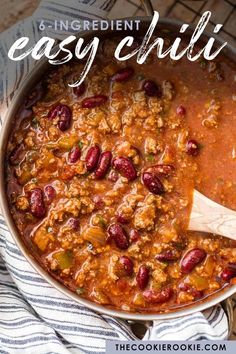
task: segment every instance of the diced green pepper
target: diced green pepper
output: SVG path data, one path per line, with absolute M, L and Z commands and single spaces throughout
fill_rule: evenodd
M 137 79 L 139 81 L 145 80 L 143 79 L 145 78 L 144 75 L 140 74 L 136 76 L 135 79 Z
M 61 251 L 54 254 L 53 257 L 58 262 L 59 268 L 63 270 L 63 269 L 67 269 L 71 267 L 73 263 L 73 253 L 70 251 Z
M 150 154 L 146 155 L 146 160 L 150 162 L 152 162 L 154 159 L 154 155 L 153 154 Z
M 105 220 L 102 216 L 103 215 L 98 214 L 96 215 L 99 221 L 99 226 L 104 228 L 108 225 L 107 224 Z
M 39 122 L 36 117 L 33 117 L 32 122 L 31 120 L 32 124 L 32 125 L 35 129 L 38 128 L 39 124 Z
M 78 142 L 78 146 L 81 150 L 83 146 L 83 142 L 81 141 Z
M 76 290 L 76 292 L 79 296 L 80 295 L 84 294 L 84 290 L 85 292 L 84 288 L 80 287 L 79 286 Z

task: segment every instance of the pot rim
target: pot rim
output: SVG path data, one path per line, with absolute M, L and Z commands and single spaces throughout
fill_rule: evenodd
M 78 303 L 98 313 L 112 316 L 128 320 L 147 321 L 169 319 L 183 316 L 207 309 L 228 298 L 236 292 L 236 285 L 227 286 L 226 289 L 222 289 L 216 293 L 210 295 L 208 299 L 203 300 L 187 306 L 179 307 L 168 312 L 153 314 L 148 313 L 146 314 L 124 312 L 119 310 L 114 310 L 82 298 L 78 294 L 74 293 L 67 288 L 46 271 L 41 266 L 30 253 L 20 236 L 14 222 L 10 212 L 5 189 L 5 151 L 12 122 L 22 102 L 22 100 L 32 84 L 37 82 L 41 76 L 41 71 L 50 65 L 45 58 L 38 62 L 30 73 L 29 72 L 21 84 L 6 113 L 1 130 L 0 135 L 0 205 L 9 230 L 15 242 L 26 259 L 30 264 L 42 277 L 45 280 L 64 295 Z M 163 18 L 158 21 L 158 27 L 179 28 L 183 22 L 173 19 Z M 94 35 L 102 37 L 107 35 L 111 30 L 109 31 L 85 31 L 78 33 L 78 37 L 89 37 Z M 224 40 L 215 35 L 205 31 L 204 38 L 215 37 L 217 44 L 223 44 Z M 147 26 L 150 22 L 150 17 L 135 17 L 136 20 L 142 21 L 142 25 Z M 236 53 L 236 48 L 228 44 L 226 48 L 227 52 L 234 57 Z M 194 26 L 190 24 L 189 28 L 192 32 Z M 130 20 L 133 18 L 127 18 L 124 20 Z M 117 31 L 111 31 L 115 33 Z

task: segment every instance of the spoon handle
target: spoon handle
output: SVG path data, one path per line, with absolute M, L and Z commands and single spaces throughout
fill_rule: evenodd
M 195 190 L 193 197 L 193 203 L 188 229 L 194 231 L 199 231 L 211 233 L 221 235 L 227 237 L 231 239 L 236 240 L 236 212 L 220 205 L 214 202 Z

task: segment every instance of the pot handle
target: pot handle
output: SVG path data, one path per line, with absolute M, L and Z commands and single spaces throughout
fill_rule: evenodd
M 148 16 L 153 16 L 153 12 L 154 12 L 153 6 L 151 2 L 151 0 L 141 0 L 143 6 L 145 11 Z
M 154 339 L 149 337 L 151 337 L 151 331 L 154 326 L 159 323 L 163 321 L 164 320 L 143 321 L 133 321 L 129 320 L 131 321 L 127 321 L 130 327 L 132 332 L 138 339 L 145 340 L 152 340 Z M 228 321 L 228 338 L 226 339 L 230 339 L 233 331 L 234 320 L 233 315 L 233 306 L 232 297 L 221 302 L 221 306 L 222 306 L 226 314 Z

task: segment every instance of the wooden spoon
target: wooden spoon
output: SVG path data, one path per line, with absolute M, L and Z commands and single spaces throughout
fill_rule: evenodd
M 236 240 L 236 212 L 220 205 L 214 202 L 195 190 L 194 189 L 193 199 L 193 203 L 189 221 L 188 230 L 206 232 L 221 235 L 227 237 L 231 239 Z

